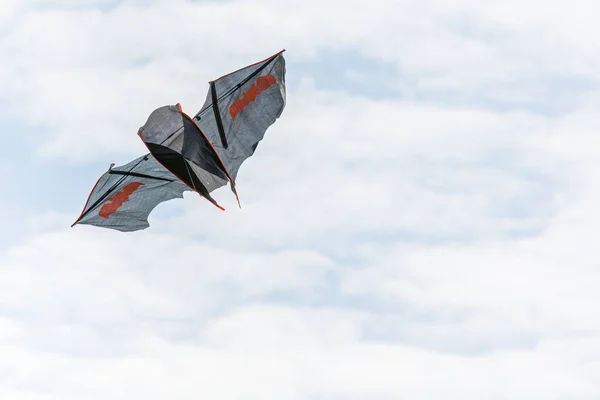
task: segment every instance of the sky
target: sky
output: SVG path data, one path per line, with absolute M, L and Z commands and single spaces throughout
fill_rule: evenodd
M 87 399 L 434 400 L 600 400 L 600 248 L 598 241 L 600 190 L 599 6 L 596 0 L 369 0 L 254 0 L 210 1 L 168 0 L 3 0 L 0 10 L 0 132 L 4 149 L 0 164 L 4 195 L 0 197 L 0 398 L 10 400 Z M 160 205 L 151 215 L 149 229 L 129 234 L 84 225 L 70 228 L 94 183 L 113 161 L 120 166 L 145 152 L 136 132 L 155 108 L 180 102 L 188 115 L 200 110 L 211 80 L 285 48 L 287 103 L 282 115 L 238 173 L 241 210 L 227 187 L 213 192 L 225 213 L 193 193 Z

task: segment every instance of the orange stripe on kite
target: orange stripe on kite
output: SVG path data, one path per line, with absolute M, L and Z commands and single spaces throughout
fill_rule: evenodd
M 130 196 L 142 186 L 145 185 L 141 182 L 136 181 L 128 184 L 120 191 L 115 194 L 109 201 L 102 206 L 99 212 L 99 216 L 103 218 L 108 218 L 120 208 L 121 208 L 123 204 L 129 200 Z
M 269 87 L 278 83 L 276 79 L 272 74 L 267 74 L 269 75 L 260 76 L 251 86 L 246 92 L 242 93 L 242 97 L 233 102 L 233 103 L 229 108 L 229 112 L 232 119 L 235 119 L 238 114 L 247 106 L 252 102 L 256 101 L 256 99 L 260 93 L 269 88 Z

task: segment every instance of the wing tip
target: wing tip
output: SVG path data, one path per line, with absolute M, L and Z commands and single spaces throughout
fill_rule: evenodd
M 208 84 L 211 84 L 216 81 L 227 76 L 244 69 L 264 62 L 274 58 L 278 56 L 286 51 L 286 49 L 285 48 L 263 60 L 248 65 L 237 70 L 233 71 L 213 80 L 209 80 Z
M 98 185 L 100 181 L 115 165 L 114 161 L 113 163 L 111 163 L 107 171 L 102 174 L 98 179 L 89 194 L 85 204 L 79 216 L 75 222 L 71 225 L 72 229 L 84 216 L 86 212 L 86 209 L 88 205 L 92 195 L 94 191 Z

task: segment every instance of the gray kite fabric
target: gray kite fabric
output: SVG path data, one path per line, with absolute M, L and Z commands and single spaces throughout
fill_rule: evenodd
M 150 155 L 145 155 L 119 167 L 113 168 L 113 164 L 100 178 L 93 189 L 86 203 L 79 219 L 74 224 L 88 224 L 123 231 L 134 231 L 144 229 L 149 226 L 148 219 L 149 214 L 159 203 L 176 198 L 183 198 L 183 193 L 191 189 L 165 168 Z
M 226 184 L 229 179 L 223 163 L 207 138 L 200 130 L 197 124 L 188 116 L 182 112 L 180 105 L 175 106 L 164 106 L 154 111 L 149 117 L 145 125 L 139 129 L 139 135 L 157 161 L 170 171 L 191 188 L 220 208 L 221 208 L 209 194 L 213 190 Z
M 215 149 L 227 168 L 229 174 L 235 181 L 239 169 L 242 163 L 253 154 L 258 144 L 263 138 L 266 131 L 282 113 L 286 102 L 285 73 L 285 60 L 282 55 L 283 51 L 265 60 L 224 76 L 210 83 L 210 88 L 203 106 L 194 118 Z
M 185 190 L 195 191 L 222 209 L 210 195 L 212 191 L 230 182 L 232 191 L 237 195 L 235 181 L 241 164 L 253 154 L 266 131 L 282 113 L 286 103 L 285 74 L 285 62 L 282 51 L 264 60 L 231 73 L 211 82 L 204 106 L 193 118 L 184 113 L 179 104 L 161 107 L 152 112 L 138 134 L 150 151 L 148 155 L 138 158 L 123 166 L 109 169 L 99 180 L 93 189 L 79 218 L 74 224 L 87 224 L 124 231 L 133 231 L 148 228 L 148 215 L 159 203 L 175 198 L 182 198 Z

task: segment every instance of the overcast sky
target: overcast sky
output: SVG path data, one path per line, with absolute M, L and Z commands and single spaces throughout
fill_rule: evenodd
M 204 399 L 311 400 L 501 400 L 600 400 L 600 154 L 600 60 L 597 0 L 314 0 L 191 1 L 179 0 L 3 0 L 0 9 L 0 134 L 2 139 L 0 221 L 0 398 L 8 400 Z M 147 230 L 129 234 L 87 226 L 69 227 L 79 214 L 92 185 L 112 162 L 122 165 L 146 151 L 136 132 L 155 108 L 179 102 L 188 115 L 200 110 L 210 80 L 286 48 L 287 107 L 237 177 L 242 210 L 227 187 L 213 193 L 224 213 L 193 192 L 157 207 Z

